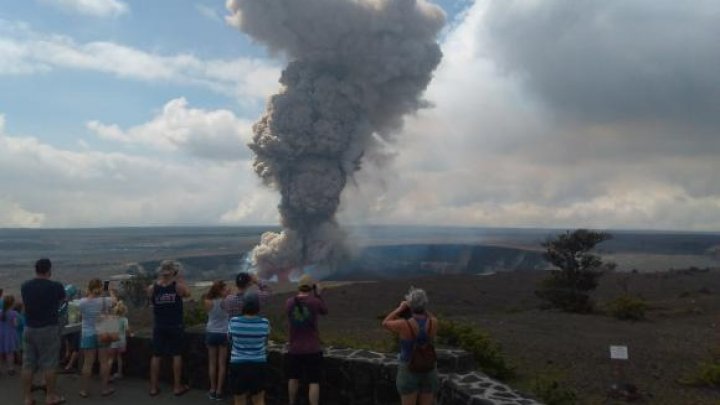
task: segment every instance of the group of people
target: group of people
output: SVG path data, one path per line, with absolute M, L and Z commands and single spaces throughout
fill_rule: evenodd
M 270 294 L 268 287 L 254 275 L 243 272 L 236 276 L 234 292 L 224 281 L 215 281 L 203 298 L 202 304 L 208 315 L 205 343 L 208 351 L 209 399 L 222 400 L 226 391 L 225 382 L 229 381 L 228 391 L 233 395 L 235 404 L 245 405 L 248 400 L 255 405 L 264 404 L 266 387 L 268 383 L 267 356 L 267 345 L 271 328 L 270 321 L 260 313 Z M 318 317 L 327 314 L 327 307 L 321 295 L 321 287 L 306 274 L 299 280 L 297 293 L 286 302 L 289 330 L 289 341 L 286 362 L 286 373 L 288 380 L 288 393 L 292 404 L 296 400 L 301 378 L 309 384 L 308 397 L 310 404 L 319 405 L 320 387 L 323 365 L 323 353 L 318 330 Z M 158 378 L 160 357 L 173 356 L 173 391 L 175 395 L 183 395 L 189 388 L 181 383 L 183 326 L 182 322 L 183 298 L 189 296 L 190 291 L 182 279 L 179 263 L 171 261 L 162 262 L 158 272 L 158 281 L 147 289 L 154 315 L 153 344 L 153 357 L 151 363 L 150 396 L 159 394 Z
M 69 306 L 77 309 L 82 320 L 79 341 L 68 340 L 66 356 L 71 360 L 79 348 L 83 361 L 79 396 L 88 398 L 93 365 L 98 360 L 101 385 L 100 395 L 107 396 L 115 393 L 110 375 L 115 361 L 118 373 L 122 373 L 122 358 L 130 332 L 124 304 L 98 279 L 90 280 L 85 298 L 77 299 L 75 290 L 69 291 L 61 284 L 51 280 L 52 265 L 49 259 L 40 259 L 35 264 L 36 277 L 22 285 L 22 301 L 25 305 L 24 318 L 24 331 L 18 336 L 21 313 L 7 307 L 17 308 L 11 297 L 4 297 L 0 309 L 0 353 L 7 358 L 6 353 L 11 348 L 13 365 L 18 348 L 22 348 L 22 377 L 25 405 L 35 404 L 32 391 L 33 375 L 40 375 L 45 385 L 45 403 L 52 405 L 64 403 L 66 399 L 57 392 L 55 371 L 59 363 L 63 307 Z M 208 353 L 209 399 L 222 400 L 226 392 L 232 394 L 236 405 L 251 403 L 256 405 L 265 403 L 265 390 L 269 382 L 267 347 L 272 325 L 262 310 L 270 295 L 267 285 L 250 273 L 242 272 L 236 277 L 234 290 L 223 281 L 215 281 L 201 300 L 208 317 L 205 341 Z M 432 342 L 438 331 L 438 320 L 427 312 L 428 298 L 423 290 L 412 288 L 401 304 L 382 321 L 382 325 L 400 338 L 399 364 L 396 384 L 403 405 L 432 405 L 439 385 Z M 320 285 L 307 275 L 302 275 L 297 284 L 297 292 L 285 302 L 284 309 L 288 327 L 287 353 L 284 361 L 290 405 L 296 402 L 301 381 L 308 383 L 308 400 L 311 405 L 319 404 L 323 365 L 323 354 L 318 325 L 319 317 L 328 313 Z M 182 275 L 180 262 L 166 260 L 157 268 L 157 280 L 146 289 L 153 313 L 152 350 L 149 395 L 160 395 L 160 364 L 163 357 L 172 357 L 173 383 L 172 393 L 179 397 L 190 389 L 182 381 L 182 357 L 184 345 L 184 299 L 190 297 L 191 292 Z M 98 328 L 99 320 L 107 314 L 114 314 L 116 338 L 106 340 Z M 14 338 L 5 343 L 6 328 L 14 333 Z
M 52 280 L 52 262 L 48 259 L 40 259 L 35 264 L 35 278 L 24 283 L 21 288 L 22 306 L 14 306 L 25 311 L 4 310 L 14 301 L 14 297 L 8 296 L 3 298 L 2 323 L 2 341 L 11 342 L 3 345 L 3 351 L 14 348 L 20 355 L 22 363 L 22 382 L 24 401 L 26 405 L 36 404 L 32 393 L 37 385 L 45 390 L 45 403 L 51 405 L 61 404 L 67 401 L 57 390 L 56 372 L 62 356 L 66 359 L 65 371 L 71 371 L 79 357 L 83 359 L 79 396 L 86 398 L 94 365 L 97 359 L 99 363 L 102 386 L 101 395 L 110 395 L 115 391 L 110 384 L 110 371 L 116 361 L 118 372 L 115 377 L 120 377 L 122 372 L 122 354 L 125 350 L 127 336 L 130 332 L 126 316 L 127 309 L 123 303 L 107 290 L 107 285 L 99 279 L 93 279 L 88 283 L 86 295 L 79 299 L 77 289 L 72 285 L 65 286 Z M 115 325 L 110 326 L 117 331 L 113 339 L 103 340 L 98 334 L 98 319 L 105 316 Z M 63 334 L 64 330 L 71 318 L 81 318 L 80 334 Z M 15 326 L 15 339 L 8 338 L 5 333 L 11 326 Z M 32 384 L 36 378 L 42 380 L 39 385 Z M 12 361 L 8 354 L 6 362 Z M 18 359 L 13 358 L 12 365 Z M 14 371 L 14 365 L 9 369 Z

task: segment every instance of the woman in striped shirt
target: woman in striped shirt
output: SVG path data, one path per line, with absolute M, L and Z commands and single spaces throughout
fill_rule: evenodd
M 228 335 L 231 342 L 231 359 L 230 363 L 231 379 L 231 385 L 234 395 L 234 405 L 245 405 L 248 397 L 251 399 L 253 405 L 265 405 L 266 366 L 267 362 L 267 342 L 270 330 L 270 325 L 267 319 L 258 315 L 260 308 L 258 295 L 254 293 L 246 293 L 243 298 L 242 315 L 231 318 L 229 325 Z

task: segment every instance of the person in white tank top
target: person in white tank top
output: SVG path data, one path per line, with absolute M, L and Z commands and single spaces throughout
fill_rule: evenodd
M 208 397 L 213 400 L 223 400 L 223 385 L 225 380 L 227 365 L 228 344 L 227 337 L 229 316 L 222 304 L 223 300 L 229 293 L 229 289 L 223 281 L 215 281 L 203 300 L 204 307 L 208 314 L 208 321 L 206 325 L 206 343 L 208 350 L 208 373 L 210 381 L 210 389 L 208 393 Z

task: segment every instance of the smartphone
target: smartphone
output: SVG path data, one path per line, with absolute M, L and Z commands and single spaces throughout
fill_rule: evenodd
M 110 281 L 104 281 L 103 284 L 103 291 L 107 292 L 109 289 Z

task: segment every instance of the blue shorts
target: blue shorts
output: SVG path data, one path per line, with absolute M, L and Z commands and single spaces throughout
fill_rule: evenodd
M 217 333 L 207 332 L 205 341 L 207 346 L 212 347 L 227 346 L 228 340 L 227 333 Z
M 110 346 L 99 342 L 97 335 L 82 335 L 80 342 L 80 350 L 90 350 L 107 348 Z
M 400 395 L 407 395 L 417 393 L 423 394 L 426 393 L 437 393 L 439 389 L 439 381 L 437 369 L 424 373 L 414 373 L 409 371 L 407 363 L 401 363 L 398 366 L 398 370 L 396 382 L 397 389 Z

